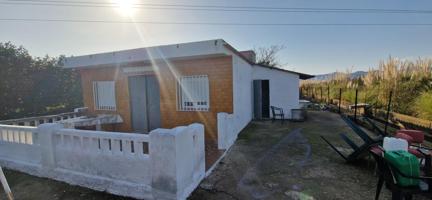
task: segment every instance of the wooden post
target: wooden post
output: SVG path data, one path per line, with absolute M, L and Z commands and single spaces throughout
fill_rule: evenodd
M 303 89 L 304 88 L 300 87 L 300 98 L 302 98 L 303 94 L 302 96 L 303 90 Z
M 313 92 L 313 88 L 310 88 L 310 96 L 312 102 Z
M 9 200 L 13 200 L 14 199 L 12 193 L 5 176 L 1 167 L 0 168 L 0 180 L 3 186 L 5 192 Z
M 357 119 L 357 111 L 358 97 L 358 89 L 356 89 L 355 97 L 355 101 L 354 110 L 355 108 L 354 116 L 354 120 L 356 123 Z
M 317 90 L 314 86 L 314 99 L 318 98 L 317 97 Z
M 315 87 L 313 87 L 312 94 L 312 98 L 315 102 L 315 95 L 316 97 L 315 91 Z
M 389 96 L 389 99 L 387 109 L 386 119 L 385 126 L 384 134 L 387 135 L 388 124 L 390 111 L 391 107 L 391 105 L 392 97 L 393 93 L 391 89 Z
M 339 104 L 338 111 L 340 115 L 341 112 L 341 107 L 342 93 L 342 88 L 340 88 L 339 93 Z

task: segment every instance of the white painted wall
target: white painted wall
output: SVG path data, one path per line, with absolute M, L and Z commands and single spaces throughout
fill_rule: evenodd
M 142 199 L 186 199 L 198 185 L 205 175 L 204 130 L 204 126 L 199 123 L 173 129 L 157 129 L 150 132 L 150 136 L 142 134 L 90 131 L 66 129 L 60 124 L 46 123 L 37 128 L 31 127 L 0 125 L 0 164 L 5 167 L 42 177 L 50 178 L 68 183 L 114 194 Z M 144 143 L 149 143 L 149 153 L 145 152 L 143 148 Z M 29 136 L 33 140 L 26 140 Z
M 291 109 L 295 109 L 299 108 L 299 75 L 258 66 L 252 66 L 237 55 L 232 52 L 233 62 L 233 113 L 218 113 L 217 117 L 218 121 L 218 149 L 228 149 L 233 144 L 241 130 L 253 119 L 253 80 L 269 80 L 270 88 L 270 105 L 283 108 L 287 119 L 291 119 Z
M 236 126 L 233 131 L 239 132 L 250 122 L 253 116 L 253 90 L 252 86 L 253 76 L 253 69 L 250 64 L 245 61 L 237 55 L 233 55 L 233 98 L 234 106 L 233 104 L 234 115 L 234 119 Z
M 269 80 L 270 88 L 270 106 L 274 106 L 279 107 L 284 109 L 285 116 L 286 120 L 291 118 L 291 109 L 299 109 L 299 75 L 289 73 L 278 70 L 271 69 L 258 66 L 253 66 L 253 80 Z M 271 117 L 271 110 L 270 115 Z
M 238 133 L 251 121 L 253 115 L 252 106 L 253 101 L 252 90 L 252 77 L 253 69 L 251 65 L 235 54 L 232 54 L 233 60 L 233 114 L 223 113 L 218 113 L 218 149 L 228 149 L 234 142 L 237 138 Z

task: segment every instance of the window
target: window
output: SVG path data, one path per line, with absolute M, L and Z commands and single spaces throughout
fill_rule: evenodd
M 116 110 L 115 88 L 115 82 L 113 81 L 94 81 L 93 84 L 93 91 L 95 107 L 96 110 L 108 110 L 112 111 Z
M 178 109 L 182 111 L 209 111 L 209 83 L 207 75 L 197 75 L 195 76 L 184 76 L 179 78 L 179 80 L 177 89 L 178 93 Z

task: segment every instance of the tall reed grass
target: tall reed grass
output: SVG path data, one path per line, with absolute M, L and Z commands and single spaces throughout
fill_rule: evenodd
M 365 76 L 358 78 L 351 78 L 351 71 L 341 72 L 336 73 L 328 80 L 323 81 L 313 80 L 302 81 L 301 86 L 305 91 L 308 88 L 324 88 L 331 87 L 330 98 L 338 98 L 339 92 L 339 88 L 342 88 L 344 92 L 342 97 L 344 101 L 354 102 L 355 94 L 355 89 L 359 89 L 359 102 L 363 102 L 371 104 L 377 107 L 385 107 L 388 101 L 390 91 L 393 91 L 392 111 L 422 118 L 432 120 L 432 59 L 428 58 L 418 58 L 414 60 L 406 60 L 389 57 L 388 59 L 380 62 L 377 68 L 371 68 Z

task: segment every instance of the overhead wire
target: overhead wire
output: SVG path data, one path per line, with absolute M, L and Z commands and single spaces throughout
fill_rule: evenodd
M 276 12 L 296 13 L 300 12 L 311 13 L 367 13 L 390 14 L 432 14 L 432 10 L 420 10 L 398 9 L 388 9 L 366 8 L 319 8 L 297 7 L 278 7 L 256 6 L 235 6 L 213 5 L 178 4 L 145 3 L 133 3 L 130 8 L 139 9 L 149 9 L 172 10 L 202 11 L 238 12 Z M 119 6 L 115 3 L 87 1 L 76 1 L 54 0 L 6 0 L 4 1 L 0 1 L 0 4 L 7 5 L 16 5 L 49 6 L 78 7 L 89 7 L 87 8 L 99 7 L 103 8 L 107 7 L 109 8 Z
M 119 24 L 144 24 L 167 25 L 198 25 L 221 26 L 432 26 L 432 23 L 247 23 L 225 22 L 193 22 L 163 21 L 131 21 L 109 20 L 95 20 L 73 19 L 45 19 L 23 18 L 0 18 L 0 22 L 58 22 L 81 23 L 96 23 Z

